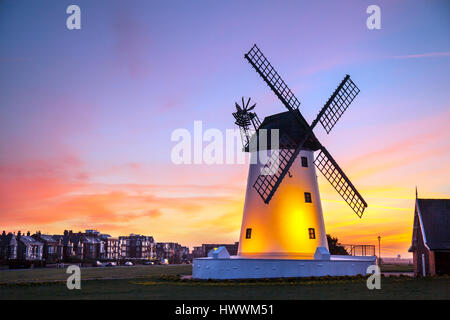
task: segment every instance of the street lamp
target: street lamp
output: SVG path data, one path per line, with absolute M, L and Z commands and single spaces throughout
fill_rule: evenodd
M 378 236 L 379 251 L 378 260 L 378 265 L 381 266 L 381 236 Z

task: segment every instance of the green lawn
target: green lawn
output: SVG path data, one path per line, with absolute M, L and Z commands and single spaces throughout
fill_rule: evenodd
M 382 272 L 414 272 L 414 266 L 412 265 L 402 265 L 386 264 L 382 264 L 380 269 L 381 269 Z
M 190 274 L 191 266 L 137 266 L 126 268 L 96 268 L 82 269 L 82 277 L 81 290 L 67 290 L 65 283 L 66 275 L 63 270 L 42 269 L 38 270 L 4 271 L 0 273 L 0 299 L 180 299 L 184 300 L 195 299 L 343 299 L 450 299 L 450 277 L 430 278 L 390 277 L 381 279 L 381 290 L 367 290 L 366 281 L 363 277 L 349 278 L 331 278 L 271 280 L 235 281 L 205 281 L 179 280 L 176 274 Z M 99 280 L 85 280 L 89 278 Z M 41 282 L 34 282 L 37 278 Z M 59 282 L 49 282 L 54 280 Z
M 148 266 L 130 266 L 94 268 L 81 268 L 81 276 L 82 280 L 95 279 L 105 279 L 138 278 L 160 275 L 174 275 L 178 274 L 189 275 L 192 271 L 192 265 L 150 265 Z M 39 269 L 9 270 L 0 271 L 0 284 L 4 283 L 27 282 L 37 281 L 41 282 L 57 280 L 66 280 L 69 275 L 66 273 L 66 269 L 58 269 L 43 268 Z

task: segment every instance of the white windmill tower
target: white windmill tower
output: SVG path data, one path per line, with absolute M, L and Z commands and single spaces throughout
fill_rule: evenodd
M 326 234 L 315 167 L 320 171 L 360 218 L 368 205 L 330 154 L 314 135 L 313 130 L 318 122 L 322 124 L 328 134 L 359 92 L 349 75 L 345 77 L 323 107 L 310 126 L 298 109 L 301 104 L 257 46 L 254 45 L 245 57 L 289 111 L 266 117 L 261 124 L 255 112 L 250 112 L 255 106 L 248 108 L 250 98 L 245 105 L 242 98 L 242 107 L 236 103 L 235 122 L 241 129 L 244 150 L 251 153 L 251 162 L 249 170 L 240 236 L 238 255 L 228 260 L 226 256 L 218 259 L 194 259 L 193 277 L 202 278 L 249 278 L 291 276 L 365 274 L 366 267 L 374 263 L 375 257 L 361 257 L 329 256 Z M 266 131 L 278 130 L 279 136 L 278 142 L 269 140 L 266 146 L 262 145 L 259 136 L 268 137 L 273 136 Z M 259 160 L 261 154 L 271 157 L 264 164 Z M 319 152 L 314 160 L 315 150 Z M 254 133 L 249 130 L 252 125 Z M 322 261 L 320 266 L 315 263 Z

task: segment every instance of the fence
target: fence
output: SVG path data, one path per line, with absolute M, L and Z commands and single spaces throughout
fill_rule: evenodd
M 376 249 L 375 245 L 358 245 L 340 244 L 340 246 L 344 247 L 348 254 L 352 256 L 375 256 L 376 254 Z

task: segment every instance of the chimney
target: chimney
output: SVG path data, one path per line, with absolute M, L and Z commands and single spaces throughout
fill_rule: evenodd
M 27 234 L 27 236 L 30 236 L 30 231 L 28 231 Z
M 7 235 L 6 234 L 5 230 L 3 230 L 2 235 L 3 236 Z

